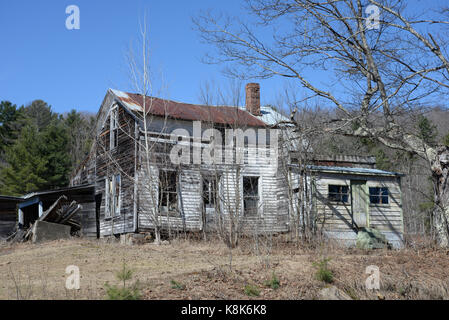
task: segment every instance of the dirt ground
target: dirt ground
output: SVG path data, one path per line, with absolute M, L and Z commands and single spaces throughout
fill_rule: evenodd
M 379 250 L 368 252 L 325 245 L 308 248 L 280 239 L 268 242 L 242 241 L 237 249 L 230 251 L 218 240 L 209 241 L 175 240 L 166 245 L 144 244 L 126 245 L 98 240 L 75 239 L 37 244 L 0 244 L 0 299 L 105 299 L 105 283 L 120 284 L 115 275 L 125 264 L 135 272 L 128 284 L 137 281 L 144 299 L 316 299 L 320 290 L 327 286 L 334 285 L 353 299 L 449 299 L 449 254 L 448 250 L 427 249 Z M 371 265 L 378 266 L 380 273 L 380 290 L 366 290 L 366 267 Z M 80 271 L 80 290 L 67 290 L 65 286 L 67 277 L 66 268 L 70 265 L 78 266 Z M 335 278 L 330 285 L 316 278 L 317 262 L 330 258 L 328 267 Z M 267 280 L 273 279 L 273 273 L 279 280 L 280 286 L 277 290 L 267 286 Z M 249 286 L 257 289 L 260 295 L 252 296 L 244 288 Z

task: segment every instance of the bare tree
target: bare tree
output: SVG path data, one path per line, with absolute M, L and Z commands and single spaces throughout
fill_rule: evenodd
M 425 159 L 432 175 L 434 190 L 434 209 L 432 214 L 438 242 L 442 246 L 449 246 L 449 148 L 441 144 L 433 146 L 426 143 L 418 133 L 402 122 L 402 115 L 428 106 L 444 95 L 449 87 L 449 59 L 447 55 L 447 43 L 443 36 L 449 24 L 443 13 L 433 13 L 443 18 L 413 17 L 403 1 L 377 0 L 327 0 L 321 1 L 299 0 L 246 0 L 247 7 L 251 21 L 243 22 L 236 18 L 216 17 L 210 13 L 197 17 L 194 21 L 203 40 L 215 46 L 217 53 L 205 58 L 212 63 L 228 63 L 227 73 L 244 78 L 265 78 L 278 76 L 294 80 L 307 95 L 304 100 L 316 99 L 337 110 L 335 119 L 321 123 L 324 130 L 337 134 L 375 139 L 390 148 L 409 152 Z M 318 80 L 315 75 L 327 78 Z M 299 127 L 302 123 L 294 123 Z
M 213 198 L 212 205 L 214 222 L 213 227 L 222 241 L 231 249 L 237 247 L 241 231 L 241 224 L 243 208 L 242 207 L 241 191 L 242 187 L 240 182 L 242 165 L 237 159 L 241 146 L 236 143 L 240 137 L 236 134 L 236 140 L 226 134 L 234 134 L 237 129 L 243 130 L 247 128 L 237 125 L 236 123 L 218 124 L 211 121 L 206 124 L 214 131 L 209 142 L 201 139 L 202 143 L 210 143 L 214 153 L 213 160 L 209 167 L 208 173 L 202 178 L 203 191 L 210 191 L 214 190 L 211 195 Z M 241 83 L 237 82 L 230 82 L 229 88 L 224 89 L 215 87 L 213 83 L 207 82 L 200 88 L 200 99 L 205 106 L 210 106 L 210 113 L 214 112 L 213 108 L 219 106 L 233 106 L 235 112 L 235 119 L 238 119 L 238 111 L 237 107 L 241 104 Z M 233 161 L 227 162 L 226 157 L 231 153 Z M 208 223 L 204 220 L 203 230 L 206 230 Z M 232 262 L 232 251 L 230 251 L 230 266 Z M 206 201 L 207 195 L 203 195 L 203 201 Z M 203 212 L 203 216 L 207 218 L 207 212 Z M 204 204 L 203 204 L 203 210 L 208 210 Z M 208 189 L 204 188 L 206 182 Z

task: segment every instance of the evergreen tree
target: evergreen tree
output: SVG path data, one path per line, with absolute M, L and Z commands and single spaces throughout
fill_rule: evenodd
M 14 104 L 8 101 L 1 101 L 0 104 L 0 159 L 2 159 L 6 148 L 14 143 L 18 136 L 20 132 L 21 128 L 24 124 L 23 107 L 19 108 Z
M 16 143 L 6 149 L 6 160 L 8 164 L 3 169 L 0 178 L 1 186 L 0 193 L 8 195 L 19 195 L 44 188 L 46 184 L 45 175 L 47 168 L 47 160 L 41 156 L 40 143 L 40 138 L 36 127 L 31 125 L 27 125 L 22 130 Z
M 11 145 L 5 147 L 5 156 L 6 164 L 2 165 L 0 176 L 0 193 L 11 195 L 19 195 L 33 191 L 57 188 L 67 186 L 71 167 L 71 160 L 68 152 L 69 148 L 68 128 L 64 124 L 61 117 L 60 119 L 45 102 L 39 101 L 37 104 L 35 100 L 29 107 L 25 108 L 25 114 L 27 117 L 27 123 L 22 129 L 17 140 Z M 42 112 L 41 116 L 36 115 L 37 109 Z M 32 116 L 37 118 L 29 118 Z
M 25 107 L 24 111 L 27 117 L 37 127 L 38 131 L 42 131 L 48 126 L 49 126 L 52 121 L 58 118 L 57 114 L 52 111 L 50 106 L 45 102 L 41 100 L 36 100 L 26 107 Z
M 61 120 L 53 120 L 40 134 L 40 156 L 46 161 L 47 165 L 43 177 L 45 180 L 45 188 L 50 189 L 67 186 L 71 167 L 71 162 L 68 150 L 68 132 Z
M 436 143 L 436 139 L 437 135 L 436 127 L 432 122 L 432 121 L 422 115 L 420 115 L 418 119 L 417 125 L 418 131 L 418 136 L 423 139 L 423 141 L 433 147 Z

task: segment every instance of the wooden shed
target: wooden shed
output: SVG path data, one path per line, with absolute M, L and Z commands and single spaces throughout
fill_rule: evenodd
M 385 235 L 388 242 L 395 248 L 403 247 L 403 216 L 401 194 L 401 174 L 372 168 L 329 166 L 320 166 L 314 165 L 309 168 L 313 174 L 312 183 L 313 205 L 316 216 L 317 226 L 326 236 L 348 245 L 355 245 L 358 231 L 364 228 L 373 228 Z
M 62 196 L 66 196 L 69 201 L 75 201 L 83 207 L 81 209 L 74 218 L 81 226 L 81 235 L 85 236 L 94 237 L 98 237 L 98 223 L 96 207 L 95 190 L 94 186 L 90 185 L 81 185 L 76 187 L 70 187 L 31 193 L 21 197 L 21 201 L 18 205 L 18 213 L 15 214 L 18 220 L 18 224 L 19 228 L 28 228 L 33 223 Z
M 23 199 L 19 197 L 5 196 L 0 196 L 0 239 L 5 239 L 14 232 L 16 226 L 17 220 L 17 207 L 19 203 L 23 201 Z

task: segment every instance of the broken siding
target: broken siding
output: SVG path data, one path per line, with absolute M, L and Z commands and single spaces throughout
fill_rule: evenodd
M 356 239 L 355 226 L 353 220 L 352 207 L 351 180 L 366 180 L 367 188 L 372 187 L 388 187 L 389 191 L 389 204 L 376 205 L 374 204 L 369 204 L 368 211 L 368 226 L 373 227 L 385 234 L 389 242 L 396 247 L 402 246 L 403 233 L 401 192 L 400 185 L 397 178 L 393 177 L 373 176 L 366 176 L 342 174 L 328 174 L 318 173 L 315 179 L 316 190 L 315 194 L 316 204 L 316 213 L 317 225 L 324 233 L 330 237 L 349 244 L 354 244 Z M 328 185 L 341 185 L 348 186 L 349 194 L 347 203 L 341 203 L 329 201 L 328 196 Z
M 16 226 L 17 220 L 17 204 L 21 201 L 19 198 L 7 197 L 0 197 L 0 239 L 6 238 L 14 232 Z
M 164 229 L 195 231 L 203 230 L 202 175 L 213 176 L 218 172 L 221 176 L 219 191 L 223 200 L 221 206 L 225 218 L 232 211 L 238 208 L 240 215 L 240 228 L 246 232 L 280 232 L 287 231 L 288 211 L 279 211 L 280 206 L 287 207 L 286 200 L 279 195 L 286 194 L 286 187 L 280 178 L 276 161 L 270 163 L 269 159 L 259 157 L 256 153 L 246 152 L 240 149 L 236 151 L 246 156 L 239 172 L 236 165 L 218 164 L 214 166 L 202 164 L 177 167 L 172 166 L 168 157 L 173 144 L 167 140 L 164 147 L 164 139 L 158 139 L 159 143 L 155 144 L 156 138 L 150 143 L 153 147 L 151 173 L 147 174 L 142 162 L 139 173 L 139 230 L 151 229 L 153 227 L 151 211 L 154 207 L 154 199 L 159 199 L 158 188 L 159 170 L 164 169 L 178 170 L 179 176 L 179 187 L 178 200 L 179 214 L 175 216 L 168 216 L 160 215 L 159 220 Z M 254 176 L 259 177 L 260 206 L 257 216 L 244 216 L 243 211 L 243 191 L 242 182 L 243 176 Z M 214 227 L 214 214 L 209 227 Z M 140 161 L 145 158 L 141 151 Z M 172 126 L 169 120 L 166 127 Z M 203 146 L 208 145 L 203 140 Z
M 96 189 L 96 193 L 102 195 L 99 215 L 100 225 L 100 236 L 104 236 L 123 233 L 134 232 L 134 186 L 135 146 L 134 133 L 135 135 L 135 121 L 122 107 L 118 106 L 118 121 L 119 125 L 118 134 L 118 145 L 114 150 L 110 150 L 110 117 L 105 118 L 103 129 L 100 133 L 96 142 L 96 180 L 95 185 Z M 116 174 L 120 174 L 121 179 L 120 196 L 120 213 L 113 217 L 106 217 L 106 192 L 105 187 L 106 179 Z M 110 111 L 106 113 L 110 116 Z

